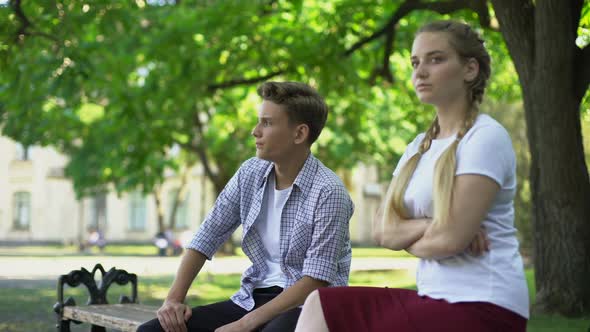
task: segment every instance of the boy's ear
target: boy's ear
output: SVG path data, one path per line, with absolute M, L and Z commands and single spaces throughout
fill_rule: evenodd
M 309 135 L 309 128 L 307 124 L 300 124 L 296 126 L 295 131 L 295 138 L 294 143 L 299 144 L 303 143 L 308 140 L 307 139 Z

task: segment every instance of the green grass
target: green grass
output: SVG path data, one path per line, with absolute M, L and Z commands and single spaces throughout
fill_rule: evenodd
M 0 279 L 0 331 L 22 332 L 27 331 L 55 331 L 55 315 L 51 309 L 56 300 L 56 280 L 23 280 L 13 281 Z M 240 275 L 219 275 L 203 274 L 198 277 L 190 291 L 187 299 L 192 306 L 225 300 L 238 289 Z M 350 286 L 397 287 L 415 289 L 414 274 L 403 270 L 393 271 L 368 271 L 351 273 Z M 559 316 L 539 315 L 533 314 L 528 324 L 528 332 L 587 332 L 590 328 L 590 317 L 579 319 L 570 319 Z M 143 304 L 159 305 L 168 292 L 173 277 L 140 277 L 139 286 L 139 299 Z M 73 246 L 31 246 L 14 248 L 0 247 L 0 256 L 35 256 L 52 258 L 48 256 L 78 256 L 77 248 Z M 156 254 L 154 245 L 108 245 L 103 254 L 119 256 L 152 256 Z M 382 258 L 393 257 L 401 258 L 410 257 L 406 252 L 397 252 L 380 248 L 353 248 L 353 258 L 376 257 Z M 109 302 L 116 303 L 120 294 L 128 294 L 129 290 L 123 286 L 113 286 L 109 291 Z M 77 303 L 85 303 L 88 298 L 84 290 L 76 288 L 66 290 L 66 294 L 74 297 Z M 534 303 L 535 291 L 533 270 L 528 269 L 526 273 L 530 293 L 531 303 Z M 88 331 L 88 325 L 72 325 L 72 331 Z M 98 250 L 94 249 L 86 255 L 99 254 Z
M 532 332 L 590 332 L 590 317 L 579 319 L 573 319 L 555 315 L 538 315 L 533 313 L 531 318 L 528 323 L 527 331 Z M 534 279 L 534 271 L 530 269 L 525 270 L 529 293 L 530 303 L 534 303 L 535 299 L 536 289 Z
M 71 245 L 64 246 L 60 245 L 28 246 L 16 246 L 14 247 L 0 246 L 0 256 L 17 256 L 40 257 L 71 256 L 105 255 L 112 256 L 157 256 L 157 248 L 153 245 L 149 244 L 135 245 L 110 244 L 105 247 L 103 253 L 96 247 L 92 247 L 83 252 L 79 251 L 77 246 Z
M 50 245 L 45 245 L 43 246 L 0 246 L 0 256 L 47 256 L 68 255 L 77 254 L 76 246 Z
M 54 331 L 55 315 L 51 309 L 56 300 L 55 280 L 21 280 L 16 282 L 0 281 L 0 331 L 22 332 L 27 331 Z M 225 300 L 238 289 L 240 275 L 219 275 L 203 274 L 198 277 L 189 293 L 188 301 L 192 306 Z M 355 286 L 363 286 L 415 288 L 413 273 L 401 270 L 394 271 L 374 271 L 356 272 L 351 274 L 350 285 Z M 569 319 L 557 316 L 533 315 L 528 326 L 528 332 L 575 332 L 586 332 L 590 326 L 590 318 L 580 319 Z M 143 304 L 159 305 L 167 293 L 172 281 L 171 277 L 140 278 L 138 291 L 140 300 Z M 109 302 L 116 303 L 120 294 L 129 294 L 129 289 L 124 286 L 112 286 L 109 292 Z M 74 296 L 77 303 L 85 303 L 87 296 L 83 290 L 79 288 L 66 289 L 66 295 Z M 527 277 L 532 299 L 534 299 L 533 271 L 528 270 Z M 88 326 L 83 324 L 79 326 L 73 326 L 73 331 L 88 331 Z
M 79 252 L 77 247 L 72 245 L 65 246 L 61 245 L 27 246 L 20 246 L 12 247 L 0 246 L 0 256 L 24 256 L 35 257 L 68 256 L 102 255 L 113 256 L 153 256 L 157 255 L 157 250 L 155 246 L 150 244 L 136 245 L 108 244 L 102 253 L 95 246 L 84 252 Z M 397 258 L 414 258 L 405 251 L 394 251 L 382 248 L 364 247 L 353 247 L 352 252 L 353 258 L 364 258 L 371 257 L 386 258 L 390 257 Z M 236 250 L 236 256 L 246 256 L 239 246 Z

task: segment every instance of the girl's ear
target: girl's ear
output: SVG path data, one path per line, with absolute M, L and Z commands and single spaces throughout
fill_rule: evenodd
M 465 66 L 465 70 L 464 79 L 466 82 L 470 82 L 474 80 L 477 76 L 479 72 L 479 65 L 478 61 L 474 58 L 469 58 L 466 63 Z

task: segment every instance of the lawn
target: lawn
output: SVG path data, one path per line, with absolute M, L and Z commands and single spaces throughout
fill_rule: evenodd
M 56 300 L 56 280 L 7 280 L 0 278 L 0 331 L 20 332 L 29 331 L 55 331 L 55 315 L 51 309 Z M 219 275 L 203 274 L 198 277 L 189 293 L 188 300 L 191 306 L 225 300 L 239 288 L 239 275 Z M 355 286 L 397 287 L 415 289 L 414 274 L 403 270 L 393 271 L 373 271 L 355 272 L 351 274 L 350 285 Z M 528 326 L 528 332 L 562 332 L 583 332 L 590 331 L 590 317 L 585 319 L 569 319 L 558 316 L 533 315 Z M 51 259 L 56 256 L 80 256 L 75 246 L 32 246 L 14 248 L 0 247 L 0 256 L 21 256 L 48 257 L 43 259 Z M 140 277 L 139 288 L 139 300 L 145 304 L 159 305 L 165 296 L 172 281 L 172 276 L 164 277 Z M 129 256 L 129 260 L 136 256 L 153 256 L 157 253 L 153 245 L 108 245 L 103 254 L 115 256 Z M 389 257 L 403 258 L 410 257 L 407 253 L 378 248 L 353 248 L 353 258 L 370 257 L 384 258 Z M 116 303 L 120 294 L 129 294 L 128 288 L 114 285 L 109 292 L 109 302 Z M 85 303 L 87 296 L 81 289 L 68 289 L 65 294 L 74 296 L 77 303 Z M 528 269 L 527 273 L 531 302 L 533 304 L 535 291 L 533 270 Z M 72 324 L 72 331 L 88 331 L 88 326 Z M 95 255 L 100 254 L 95 248 L 81 255 Z M 244 255 L 239 249 L 237 255 Z
M 55 316 L 51 309 L 56 300 L 55 280 L 22 280 L 16 281 L 0 280 L 0 331 L 22 332 L 29 331 L 54 331 Z M 214 275 L 206 274 L 198 277 L 189 293 L 188 300 L 191 305 L 197 305 L 226 299 L 239 287 L 239 275 Z M 401 270 L 394 271 L 376 271 L 356 272 L 351 275 L 350 284 L 354 286 L 380 286 L 414 288 L 414 277 L 412 273 Z M 528 332 L 547 332 L 551 331 L 568 332 L 586 332 L 590 326 L 590 318 L 584 319 L 568 319 L 556 316 L 533 316 L 530 322 Z M 173 277 L 140 278 L 139 287 L 139 297 L 141 302 L 145 304 L 159 305 L 165 296 Z M 116 303 L 119 295 L 128 293 L 127 288 L 120 286 L 113 286 L 108 294 L 110 303 Z M 74 295 L 77 303 L 84 303 L 87 297 L 80 289 L 68 289 L 66 294 Z M 533 271 L 527 271 L 527 277 L 531 293 L 534 294 L 533 277 Z M 72 331 L 88 331 L 88 326 L 82 325 L 73 325 Z
M 77 247 L 72 245 L 67 246 L 57 245 L 31 246 L 5 247 L 0 247 L 0 256 L 18 256 L 41 257 L 69 256 L 90 255 L 127 256 L 153 256 L 157 255 L 157 249 L 154 245 L 148 244 L 129 245 L 115 244 L 110 244 L 105 247 L 104 252 L 100 252 L 96 247 L 90 248 L 87 252 L 80 253 Z M 370 257 L 385 257 L 412 258 L 413 256 L 404 251 L 394 251 L 383 248 L 365 247 L 353 247 L 352 252 L 353 258 Z M 236 247 L 236 256 L 245 256 L 240 247 Z
M 158 252 L 157 248 L 153 245 L 149 244 L 132 245 L 110 244 L 105 247 L 103 252 L 99 251 L 99 249 L 95 247 L 90 248 L 84 252 L 79 252 L 78 247 L 73 245 L 66 245 L 68 246 L 58 245 L 29 246 L 7 247 L 0 247 L 0 256 L 18 256 L 43 257 L 93 255 L 124 256 L 156 256 Z

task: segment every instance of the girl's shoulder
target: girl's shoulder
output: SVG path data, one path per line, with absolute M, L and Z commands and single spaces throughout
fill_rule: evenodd
M 466 134 L 462 141 L 466 143 L 474 141 L 484 143 L 491 141 L 493 141 L 512 144 L 509 133 L 502 124 L 487 114 L 479 114 L 473 126 Z

